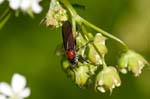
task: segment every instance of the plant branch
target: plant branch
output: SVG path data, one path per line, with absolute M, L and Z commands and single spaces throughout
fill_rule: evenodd
M 69 0 L 60 0 L 60 3 L 61 1 L 64 5 L 69 11 L 72 17 L 75 21 L 84 23 L 84 24 L 93 29 L 97 31 L 98 32 L 99 32 L 105 36 L 116 41 L 122 45 L 125 49 L 127 52 L 129 50 L 128 46 L 121 40 L 118 38 L 109 33 L 94 25 L 83 18 L 77 14 L 77 13 L 72 6 L 68 1 Z

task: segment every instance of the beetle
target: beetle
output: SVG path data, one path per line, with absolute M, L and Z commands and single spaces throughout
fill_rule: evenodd
M 67 58 L 73 66 L 77 66 L 78 60 L 78 58 L 76 52 L 76 40 L 73 34 L 72 27 L 71 23 L 69 21 L 65 21 L 64 23 L 63 21 L 62 29 L 62 33 L 63 43 L 65 51 Z

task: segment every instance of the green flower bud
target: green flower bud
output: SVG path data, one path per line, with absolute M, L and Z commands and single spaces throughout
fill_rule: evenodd
M 87 55 L 88 58 L 93 64 L 98 65 L 102 64 L 102 62 L 101 58 L 95 49 L 92 44 L 89 44 L 87 48 L 87 52 L 88 56 Z
M 87 82 L 90 76 L 89 73 L 88 75 L 89 70 L 87 66 L 81 66 L 77 68 L 76 67 L 74 71 L 75 73 L 75 83 L 79 86 L 81 87 L 85 85 Z
M 62 22 L 68 20 L 67 12 L 60 4 L 57 0 L 51 0 L 50 7 L 46 16 L 45 20 L 46 26 L 49 26 L 53 28 L 57 28 L 61 26 L 62 26 Z
M 74 71 L 73 70 L 70 66 L 71 66 L 69 61 L 67 59 L 63 59 L 62 62 L 62 68 L 67 75 L 67 76 L 73 80 L 75 79 L 74 75 Z
M 79 48 L 78 52 L 77 50 L 78 55 L 84 56 L 85 52 L 84 54 L 85 50 L 86 46 L 85 46 L 87 42 L 85 40 L 82 36 L 81 33 L 78 33 L 78 35 L 76 39 L 76 45 L 77 43 L 76 48 Z
M 107 52 L 107 47 L 106 49 L 105 42 L 106 38 L 99 33 L 98 32 L 94 38 L 93 44 L 94 42 L 95 47 L 91 44 L 88 44 L 87 50 L 87 54 L 88 58 L 93 64 L 98 65 L 102 64 L 102 62 L 101 58 L 104 57 L 104 56 Z M 98 52 L 97 51 L 98 49 L 99 53 L 103 56 L 99 56 Z M 97 49 L 96 51 L 95 46 L 97 48 Z
M 119 75 L 117 71 L 114 67 L 110 66 L 103 69 L 103 70 L 99 72 L 96 78 L 96 82 L 95 86 L 96 90 L 102 92 L 103 93 L 107 91 L 105 90 L 110 90 L 111 93 L 112 91 L 115 87 L 119 87 L 121 85 L 121 81 Z
M 69 68 L 70 64 L 68 60 L 64 59 L 62 61 L 62 67 L 65 71 Z
M 125 74 L 126 72 L 127 74 L 127 70 L 132 72 L 134 75 L 135 76 L 139 76 L 140 75 L 143 68 L 147 63 L 148 65 L 148 62 L 139 54 L 133 51 L 130 50 L 125 53 L 123 54 L 122 55 L 118 62 L 118 67 L 121 72 Z
M 75 84 L 79 86 L 80 87 L 85 87 L 83 86 L 88 85 L 91 80 L 92 79 L 90 79 L 93 74 L 94 76 L 96 69 L 97 71 L 97 67 L 92 65 L 78 62 L 78 67 L 70 68 L 70 66 L 71 66 L 67 60 L 66 60 L 64 61 L 63 62 L 63 68 L 68 76 L 69 77 L 75 82 Z
M 91 76 L 95 74 L 95 72 L 97 69 L 97 67 L 89 64 L 80 63 L 79 65 L 80 66 L 74 69 L 75 77 L 75 83 L 80 87 L 82 87 L 88 84 L 89 84 L 89 83 L 91 80 Z
M 106 38 L 99 33 L 97 33 L 94 39 L 94 43 L 96 46 L 99 52 L 101 53 L 102 57 L 105 57 L 103 56 L 107 53 L 107 49 L 105 43 Z

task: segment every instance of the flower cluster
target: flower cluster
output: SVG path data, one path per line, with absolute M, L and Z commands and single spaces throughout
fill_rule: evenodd
M 72 26 L 67 27 L 64 21 L 64 25 L 66 30 L 64 31 L 63 32 L 63 37 L 64 49 L 63 51 L 61 47 L 60 53 L 58 50 L 59 55 L 63 55 L 62 66 L 63 69 L 66 73 L 74 82 L 77 85 L 81 88 L 86 86 L 92 83 L 92 82 L 95 82 L 95 90 L 103 93 L 109 90 L 111 94 L 112 92 L 115 87 L 119 87 L 121 84 L 121 80 L 118 72 L 120 71 L 123 73 L 127 73 L 127 71 L 129 71 L 133 72 L 135 76 L 139 76 L 140 75 L 143 68 L 148 62 L 139 54 L 129 49 L 127 45 L 122 41 L 116 37 L 112 35 L 92 24 L 77 14 L 77 13 L 71 5 L 67 0 L 60 0 L 61 3 L 58 2 L 51 5 L 50 10 L 50 14 L 49 16 L 50 20 L 46 22 L 48 26 L 57 27 L 61 26 L 62 24 L 62 20 L 61 22 L 58 20 L 65 16 L 66 17 L 68 13 L 68 15 L 71 20 L 66 21 L 71 22 Z M 105 45 L 106 39 L 112 39 L 119 43 L 119 44 L 123 46 L 122 50 L 118 52 L 121 52 L 121 56 L 118 60 L 118 63 L 116 63 L 116 66 L 107 66 L 107 64 L 105 60 L 105 56 L 109 50 L 106 44 Z M 57 7 L 56 4 L 58 4 L 62 9 L 61 4 L 62 5 L 68 10 L 63 9 L 65 11 L 63 14 L 58 13 L 59 11 L 54 12 Z M 72 48 L 73 54 L 59 54 L 63 52 L 66 53 L 71 50 L 69 49 Z M 99 32 L 94 35 L 93 30 L 97 32 Z M 59 18 L 53 16 L 57 16 L 58 14 Z M 59 21 L 61 23 L 60 25 L 58 25 Z M 74 60 L 70 60 L 73 58 L 71 57 L 75 58 Z M 75 61 L 76 57 L 79 59 Z M 93 81 L 92 77 L 93 79 L 94 77 L 95 81 Z M 47 14 L 46 18 L 49 15 Z M 57 0 L 53 0 L 51 1 L 55 1 Z M 77 64 L 72 64 L 75 63 Z
M 39 4 L 41 0 L 8 0 L 10 8 L 17 11 L 18 10 L 20 10 L 24 12 L 30 14 L 28 15 L 32 15 L 32 13 L 36 13 L 37 14 L 41 12 L 42 10 L 42 8 Z M 0 0 L 0 5 L 1 3 L 5 0 Z
M 93 79 L 93 76 L 97 75 L 96 78 L 95 88 L 97 91 L 104 92 L 107 90 L 108 90 L 111 92 L 117 86 L 118 88 L 121 84 L 121 81 L 118 73 L 115 67 L 109 66 L 107 68 L 107 66 L 103 69 L 97 74 L 96 71 L 98 71 L 99 66 L 103 65 L 103 59 L 106 53 L 107 53 L 107 49 L 105 43 L 106 38 L 102 35 L 99 33 L 97 33 L 94 37 L 91 33 L 87 33 L 88 36 L 89 34 L 89 38 L 93 40 L 87 44 L 86 41 L 83 36 L 79 33 L 76 39 L 77 41 L 77 47 L 81 48 L 77 51 L 78 56 L 79 54 L 80 56 L 78 61 L 78 65 L 75 67 L 72 66 L 72 64 L 70 64 L 68 60 L 64 59 L 62 64 L 63 68 L 68 76 L 69 77 L 74 81 L 76 85 L 77 85 L 81 88 L 87 86 L 93 82 L 92 77 Z
M 8 83 L 4 82 L 1 82 L 0 85 L 0 99 L 23 99 L 29 96 L 30 94 L 30 89 L 25 87 L 26 85 L 26 81 L 25 77 L 19 74 L 14 74 L 12 78 L 11 85 L 11 87 Z
M 45 18 L 46 27 L 47 26 L 54 28 L 57 28 L 61 26 L 62 26 L 62 22 L 66 21 L 67 20 L 68 20 L 67 12 L 60 4 L 57 0 L 51 0 L 50 5 L 50 7 Z

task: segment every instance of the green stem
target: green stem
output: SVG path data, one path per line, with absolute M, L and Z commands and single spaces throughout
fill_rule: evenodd
M 74 37 L 76 37 L 76 23 L 74 19 L 72 17 L 72 28 Z
M 10 9 L 8 9 L 10 8 L 6 9 L 2 15 L 1 14 L 0 21 L 8 14 L 8 13 Z
M 103 69 L 104 68 L 108 67 L 107 66 L 107 65 L 104 58 L 102 58 Z
M 86 25 L 90 27 L 99 32 L 105 36 L 114 40 L 121 44 L 125 49 L 127 52 L 129 50 L 128 46 L 121 40 L 118 38 L 112 35 L 107 32 L 92 24 L 83 18 L 79 16 L 72 6 L 68 1 L 69 0 L 60 0 L 60 3 L 61 1 L 64 5 L 69 11 L 72 17 L 72 19 L 73 17 L 75 21 L 76 20 L 78 22 L 82 22 Z
M 64 6 L 68 9 L 70 13 L 73 18 L 76 17 L 77 13 L 76 12 L 70 3 L 70 2 L 67 1 L 69 0 L 60 0 L 60 2 L 64 4 Z
M 116 37 L 103 30 L 96 26 L 92 24 L 83 18 L 79 16 L 78 15 L 77 21 L 83 22 L 84 24 L 90 27 L 99 32 L 105 36 L 114 40 L 121 44 L 126 50 L 130 49 L 128 47 L 123 41 Z
M 12 14 L 8 11 L 11 9 L 7 8 L 9 9 L 6 9 L 0 18 L 0 29 L 2 29 L 5 24 L 9 19 L 11 15 Z
M 9 19 L 11 15 L 11 13 L 8 13 L 6 17 L 1 21 L 0 22 L 0 31 L 2 29 L 5 24 Z

